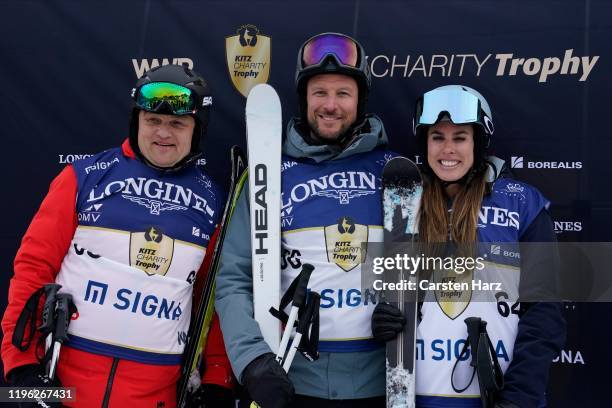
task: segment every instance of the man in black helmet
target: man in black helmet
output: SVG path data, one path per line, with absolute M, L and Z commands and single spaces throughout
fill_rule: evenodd
M 373 338 L 370 321 L 376 302 L 374 294 L 361 292 L 361 243 L 371 241 L 382 241 L 382 222 L 380 179 L 384 165 L 394 154 L 386 149 L 387 139 L 382 122 L 376 115 L 366 114 L 365 108 L 371 80 L 364 49 L 352 38 L 338 33 L 324 33 L 307 40 L 298 52 L 296 85 L 299 101 L 299 116 L 289 122 L 283 147 L 282 180 L 282 239 L 281 280 L 282 290 L 286 291 L 305 263 L 314 265 L 308 288 L 321 294 L 319 358 L 312 363 L 298 353 L 287 375 L 271 353 L 253 316 L 251 260 L 250 242 L 244 239 L 249 227 L 248 193 L 243 191 L 234 213 L 226 236 L 216 290 L 216 305 L 227 350 L 236 377 L 247 389 L 251 398 L 265 408 L 314 406 L 321 407 L 385 407 L 385 357 L 383 344 Z
M 7 379 L 16 386 L 62 385 L 76 388 L 77 401 L 67 406 L 130 406 L 171 407 L 176 405 L 176 389 L 185 337 L 189 327 L 193 283 L 202 265 L 219 217 L 222 196 L 215 184 L 197 164 L 200 142 L 206 131 L 212 98 L 205 80 L 194 71 L 182 66 L 168 65 L 146 72 L 132 91 L 133 107 L 131 112 L 129 137 L 121 146 L 72 163 L 57 176 L 25 235 L 15 259 L 15 272 L 9 291 L 9 303 L 2 322 L 3 331 L 2 356 Z M 41 319 L 36 307 L 43 284 L 61 284 L 60 293 L 70 294 L 78 312 L 70 323 L 68 340 L 62 345 L 58 363 L 50 361 L 55 374 L 52 382 L 48 379 L 50 371 L 36 357 L 44 353 L 44 337 L 39 333 L 29 332 L 27 321 Z M 222 378 L 220 384 L 229 384 L 230 379 Z
M 138 157 L 152 167 L 169 171 L 175 171 L 191 163 L 201 155 L 200 145 L 207 128 L 210 107 L 212 103 L 212 96 L 205 80 L 195 72 L 183 66 L 169 65 L 147 72 L 137 83 L 132 92 L 134 102 L 130 119 L 130 131 L 129 138 L 130 144 Z M 164 135 L 150 135 L 151 131 L 156 131 L 157 120 L 163 119 L 162 115 L 172 116 L 176 120 L 181 119 L 187 127 L 185 132 L 175 132 L 175 137 L 172 143 L 166 144 L 156 139 L 164 139 Z

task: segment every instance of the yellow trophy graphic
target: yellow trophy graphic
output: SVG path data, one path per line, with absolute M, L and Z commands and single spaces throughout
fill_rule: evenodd
M 172 260 L 174 247 L 174 239 L 164 235 L 160 229 L 155 227 L 150 227 L 144 232 L 132 232 L 130 238 L 130 265 L 134 267 L 142 270 L 149 275 L 158 274 L 164 276 L 167 272 L 170 266 Z
M 226 37 L 226 55 L 227 65 L 232 83 L 237 90 L 245 97 L 246 97 L 253 86 L 268 82 L 270 72 L 271 38 L 260 34 L 259 29 L 255 26 L 251 24 L 246 24 L 237 29 L 237 35 Z
M 337 224 L 330 225 L 325 227 L 325 236 L 328 260 L 337 265 L 346 272 L 348 272 L 353 269 L 362 262 L 365 257 L 365 253 L 363 253 L 361 244 L 368 241 L 368 226 L 357 224 L 349 217 L 341 217 Z
M 473 275 L 472 269 L 461 274 L 457 273 L 453 270 L 442 270 L 436 269 L 434 272 L 434 281 L 444 283 L 444 282 L 453 283 L 467 283 L 468 290 L 435 290 L 435 297 L 441 309 L 446 316 L 453 320 L 460 316 L 465 310 L 470 303 L 472 296 L 471 282 Z

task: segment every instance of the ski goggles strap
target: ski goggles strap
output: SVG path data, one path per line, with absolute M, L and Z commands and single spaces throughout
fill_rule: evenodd
M 314 66 L 319 66 L 324 63 L 328 56 L 333 56 L 339 65 L 352 68 L 359 68 L 360 64 L 358 47 L 354 40 L 349 37 L 340 34 L 330 33 L 326 33 L 314 37 L 307 42 L 303 48 L 301 59 L 302 69 Z
M 447 113 L 451 121 L 455 124 L 461 124 L 478 123 L 482 125 L 489 134 L 493 134 L 493 126 L 491 120 L 482 109 L 478 97 L 470 93 L 454 89 L 436 89 L 426 93 L 420 98 L 417 101 L 415 112 L 415 129 L 420 125 L 432 125 L 438 122 L 442 113 Z
M 197 104 L 196 97 L 191 89 L 171 82 L 150 82 L 133 91 L 133 97 L 138 107 L 147 111 L 180 115 L 192 114 L 196 112 L 197 108 Z

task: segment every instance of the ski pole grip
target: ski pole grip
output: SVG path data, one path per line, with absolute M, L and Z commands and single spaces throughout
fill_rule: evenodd
M 62 343 L 68 339 L 67 332 L 68 327 L 70 320 L 71 314 L 70 309 L 71 309 L 70 305 L 73 304 L 72 295 L 65 293 L 61 293 L 57 295 L 57 303 L 56 312 L 57 318 L 56 325 L 54 333 L 54 341 Z
M 46 298 L 43 306 L 42 315 L 42 323 L 37 329 L 44 334 L 52 332 L 55 324 L 55 317 L 56 299 L 57 293 L 62 286 L 58 284 L 53 283 L 44 285 L 43 289 L 45 293 Z
M 300 308 L 304 305 L 306 297 L 307 291 L 307 287 L 312 271 L 313 273 L 314 267 L 310 264 L 303 264 L 302 269 L 300 273 L 300 278 L 294 294 L 294 297 L 291 305 Z
M 296 331 L 297 333 L 306 334 L 310 328 L 315 311 L 318 310 L 320 303 L 320 295 L 316 292 L 312 292 L 311 297 L 311 301 L 307 306 L 304 314 L 300 320 L 299 318 L 298 325 Z M 296 344 L 296 349 L 298 346 Z
M 482 319 L 478 317 L 470 317 L 463 320 L 466 324 L 468 333 L 468 340 L 470 345 L 471 351 L 471 361 L 470 365 L 473 367 L 476 367 L 477 361 L 478 345 L 481 329 Z M 486 327 L 486 322 L 484 322 L 484 323 Z

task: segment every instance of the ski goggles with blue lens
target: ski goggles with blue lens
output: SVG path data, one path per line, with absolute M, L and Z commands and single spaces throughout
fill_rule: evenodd
M 433 125 L 439 121 L 443 113 L 446 113 L 454 124 L 463 124 L 476 123 L 481 125 L 489 134 L 493 134 L 493 125 L 491 120 L 482 109 L 479 98 L 468 92 L 455 89 L 440 89 L 429 91 L 417 100 L 414 121 L 414 132 L 421 125 Z
M 138 107 L 146 111 L 157 112 L 165 102 L 164 109 L 170 108 L 170 114 L 179 115 L 193 114 L 197 111 L 196 99 L 192 90 L 183 86 L 174 83 L 166 82 L 154 82 L 148 83 L 133 91 L 133 96 Z
M 302 69 L 314 66 L 319 66 L 325 61 L 327 56 L 333 55 L 338 63 L 343 66 L 351 68 L 359 68 L 359 58 L 358 47 L 354 40 L 349 37 L 343 35 L 332 33 L 327 33 L 316 36 L 309 40 L 303 48 L 301 59 Z

